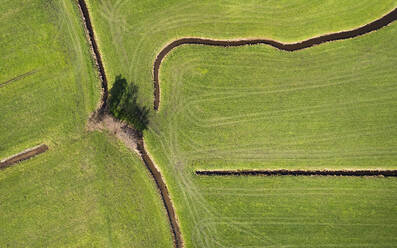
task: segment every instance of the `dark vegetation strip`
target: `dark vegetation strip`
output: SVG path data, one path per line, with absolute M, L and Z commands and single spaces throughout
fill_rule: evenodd
M 96 41 L 88 9 L 86 4 L 84 0 L 78 0 L 78 5 L 81 12 L 85 29 L 86 34 L 88 34 L 88 38 L 91 50 L 98 70 L 102 85 L 103 92 L 101 102 L 100 108 L 96 111 L 96 117 L 100 119 L 102 118 L 105 112 L 108 95 L 108 83 L 103 64 L 101 55 L 99 51 L 98 46 Z
M 161 174 L 157 169 L 150 157 L 146 151 L 144 146 L 143 137 L 141 132 L 139 132 L 138 136 L 137 148 L 139 151 L 142 159 L 144 163 L 150 172 L 160 192 L 161 197 L 163 201 L 169 219 L 171 230 L 173 235 L 174 245 L 177 248 L 183 247 L 183 241 L 178 222 L 177 221 L 175 211 L 168 190 Z M 103 92 L 102 99 L 102 103 L 100 107 L 96 112 L 96 117 L 99 121 L 103 117 L 107 110 L 108 90 L 108 85 L 106 76 L 100 53 L 96 42 L 93 29 L 90 18 L 89 12 L 86 4 L 84 0 L 78 0 L 78 4 L 82 14 L 83 21 L 85 26 L 85 30 L 88 34 L 90 46 L 93 52 L 93 56 L 97 66 L 100 76 L 102 83 Z
M 363 176 L 376 176 L 393 177 L 397 177 L 397 170 L 197 170 L 195 175 L 212 176 L 285 176 L 289 175 L 294 176 L 354 176 L 358 177 Z
M 20 75 L 4 82 L 2 83 L 0 83 L 0 88 L 12 82 L 23 79 L 24 78 L 37 72 L 39 70 L 33 70 L 31 71 L 30 71 L 26 73 Z
M 312 38 L 296 43 L 282 43 L 278 41 L 267 39 L 252 39 L 230 40 L 216 40 L 204 38 L 182 38 L 172 42 L 162 49 L 156 58 L 153 66 L 154 88 L 154 110 L 158 110 L 160 102 L 159 70 L 162 62 L 165 57 L 170 51 L 179 46 L 188 44 L 213 46 L 228 47 L 263 44 L 272 46 L 281 50 L 288 51 L 297 51 L 327 42 L 352 38 L 377 30 L 389 24 L 397 19 L 397 8 L 379 19 L 358 28 L 352 30 L 328 34 Z
M 48 146 L 44 144 L 43 144 L 30 148 L 22 152 L 5 159 L 0 161 L 0 169 L 3 169 L 10 166 L 15 164 L 21 161 L 29 159 L 48 150 Z

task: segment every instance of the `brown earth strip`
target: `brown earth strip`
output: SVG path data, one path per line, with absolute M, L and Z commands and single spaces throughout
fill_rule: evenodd
M 39 70 L 33 70 L 31 71 L 30 71 L 26 73 L 20 75 L 4 82 L 2 83 L 0 83 L 0 88 L 12 82 L 23 79 L 24 78 L 37 72 Z
M 369 176 L 397 177 L 397 170 L 197 170 L 195 175 L 212 176 L 289 176 L 287 175 L 294 176 L 352 176 L 356 177 Z
M 342 40 L 357 37 L 379 29 L 386 26 L 397 19 L 397 8 L 379 19 L 358 28 L 352 30 L 328 34 L 312 38 L 296 43 L 283 43 L 278 41 L 267 39 L 251 39 L 229 40 L 218 40 L 203 38 L 196 38 L 192 37 L 188 38 L 182 38 L 174 41 L 164 47 L 157 56 L 153 65 L 154 97 L 154 110 L 158 110 L 160 102 L 159 70 L 162 62 L 165 57 L 170 51 L 179 46 L 188 44 L 193 45 L 202 45 L 226 47 L 230 47 L 250 45 L 256 45 L 260 44 L 269 45 L 278 49 L 290 52 L 300 50 L 324 43 L 338 40 Z
M 183 241 L 173 204 L 170 197 L 168 190 L 161 174 L 146 151 L 144 146 L 143 135 L 127 125 L 124 125 L 110 117 L 107 113 L 108 83 L 101 57 L 96 41 L 87 6 L 84 0 L 78 0 L 78 5 L 82 15 L 83 22 L 94 60 L 97 66 L 102 84 L 103 93 L 102 94 L 101 105 L 90 119 L 89 128 L 97 128 L 101 129 L 105 128 L 110 130 L 128 146 L 139 153 L 145 165 L 151 174 L 158 188 L 166 210 L 169 219 L 172 235 L 173 233 L 174 246 L 177 248 L 183 248 Z
M 27 149 L 20 153 L 14 155 L 10 157 L 0 161 L 0 169 L 3 169 L 10 166 L 15 164 L 21 161 L 29 159 L 48 150 L 48 146 L 44 144 L 43 144 Z

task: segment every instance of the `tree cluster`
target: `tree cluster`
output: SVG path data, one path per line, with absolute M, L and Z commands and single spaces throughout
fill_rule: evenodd
M 146 129 L 149 122 L 148 118 L 149 110 L 147 107 L 143 106 L 143 107 L 138 104 L 137 99 L 138 87 L 132 83 L 128 84 L 126 79 L 121 77 L 121 75 L 118 75 L 115 80 L 113 87 L 110 91 L 109 104 L 109 110 L 112 115 L 118 119 L 125 121 L 132 126 L 137 130 L 141 132 Z

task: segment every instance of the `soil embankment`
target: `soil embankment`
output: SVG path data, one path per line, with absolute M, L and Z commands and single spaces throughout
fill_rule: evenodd
M 21 161 L 29 159 L 48 150 L 48 146 L 44 144 L 43 144 L 30 148 L 22 152 L 5 159 L 0 161 L 0 169 L 2 169 L 8 167 L 17 163 Z
M 142 134 L 127 125 L 124 125 L 108 115 L 107 113 L 108 83 L 103 64 L 99 50 L 96 41 L 87 6 L 84 0 L 78 0 L 78 4 L 81 12 L 87 36 L 94 59 L 97 66 L 102 84 L 103 92 L 102 94 L 101 105 L 91 118 L 92 123 L 88 124 L 93 128 L 105 129 L 109 130 L 125 143 L 126 145 L 139 153 L 145 165 L 151 174 L 159 190 L 169 219 L 175 247 L 179 248 L 183 247 L 183 241 L 173 204 L 170 197 L 168 190 L 161 174 L 148 154 L 145 149 Z
M 269 45 L 284 51 L 295 51 L 300 50 L 324 43 L 338 40 L 342 40 L 357 37 L 379 29 L 389 24 L 397 19 L 397 8 L 384 16 L 368 24 L 352 30 L 328 34 L 312 38 L 296 43 L 282 43 L 274 40 L 266 39 L 251 39 L 229 40 L 218 40 L 203 38 L 196 38 L 192 37 L 179 39 L 172 42 L 163 48 L 157 56 L 153 65 L 154 97 L 154 110 L 158 110 L 160 102 L 159 70 L 162 62 L 165 57 L 170 51 L 179 46 L 188 44 L 195 45 L 202 45 L 226 47 L 230 47 L 250 45 L 256 45 L 260 44 Z
M 197 175 L 210 176 L 288 176 L 286 175 L 295 176 L 355 176 L 359 177 L 364 176 L 374 176 L 393 177 L 397 177 L 397 170 L 198 170 L 195 172 Z

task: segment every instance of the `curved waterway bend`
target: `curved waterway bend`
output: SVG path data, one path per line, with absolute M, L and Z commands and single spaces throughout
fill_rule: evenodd
M 177 47 L 183 45 L 201 45 L 225 47 L 231 47 L 262 44 L 271 46 L 281 50 L 293 52 L 294 51 L 300 50 L 324 43 L 334 41 L 352 38 L 366 34 L 384 27 L 397 20 L 397 8 L 382 17 L 370 23 L 352 30 L 345 31 L 322 35 L 302 41 L 294 43 L 283 43 L 278 41 L 267 39 L 248 39 L 226 40 L 220 40 L 204 38 L 199 38 L 189 37 L 178 39 L 168 44 L 160 51 L 155 60 L 153 67 L 154 97 L 154 109 L 156 112 L 159 108 L 160 100 L 160 95 L 159 72 L 161 64 L 167 54 Z

